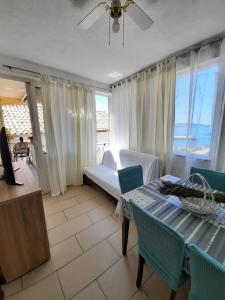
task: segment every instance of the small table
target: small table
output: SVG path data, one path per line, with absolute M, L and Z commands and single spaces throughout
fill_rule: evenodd
M 125 194 L 121 195 L 121 210 L 123 216 L 122 233 L 122 249 L 123 255 L 126 255 L 129 229 L 129 225 L 130 221 L 133 221 L 131 206 L 129 202 L 131 199 L 163 222 L 171 227 L 183 236 L 184 236 L 186 245 L 185 258 L 186 264 L 189 259 L 188 245 L 193 243 L 195 244 L 219 262 L 225 266 L 225 226 L 218 224 L 217 219 L 213 220 L 211 217 L 197 215 L 185 210 L 178 197 L 173 196 L 163 195 L 157 190 L 159 184 L 164 180 L 175 182 L 179 181 L 182 179 L 167 175 L 150 183 L 133 190 Z M 224 214 L 220 217 L 224 219 Z

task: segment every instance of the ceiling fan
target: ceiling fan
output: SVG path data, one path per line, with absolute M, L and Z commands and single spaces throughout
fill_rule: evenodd
M 105 1 L 100 3 L 96 6 L 77 24 L 80 29 L 84 30 L 88 30 L 105 12 L 109 12 L 109 45 L 110 43 L 110 36 L 111 24 L 110 26 L 111 19 L 113 19 L 112 30 L 115 34 L 120 31 L 120 26 L 119 19 L 123 16 L 123 46 L 124 44 L 124 15 L 125 13 L 144 31 L 150 28 L 153 23 L 153 20 L 132 0 L 126 0 L 122 5 L 120 0 L 112 0 L 110 4 Z

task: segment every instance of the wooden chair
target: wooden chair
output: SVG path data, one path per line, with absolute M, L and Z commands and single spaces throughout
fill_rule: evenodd
M 15 161 L 17 161 L 17 158 L 21 158 L 25 157 L 26 159 L 26 160 L 30 162 L 29 149 L 28 143 L 24 142 L 18 142 L 20 143 L 16 143 L 13 148 L 14 160 Z

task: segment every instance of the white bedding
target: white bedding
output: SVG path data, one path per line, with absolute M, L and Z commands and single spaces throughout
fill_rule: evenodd
M 119 161 L 116 162 L 116 160 L 110 150 L 107 150 L 104 154 L 103 158 L 102 163 L 91 167 L 85 167 L 84 174 L 88 177 L 103 189 L 114 197 L 118 200 L 117 211 L 120 211 L 120 189 L 117 171 L 117 166 L 120 165 L 120 168 L 124 168 L 132 166 L 141 165 L 143 169 L 144 184 L 148 183 L 153 180 L 160 177 L 160 160 L 155 156 L 143 153 L 126 150 L 122 149 L 119 153 Z
M 119 184 L 117 171 L 115 170 L 110 169 L 102 165 L 98 165 L 90 167 L 85 167 L 84 172 L 85 175 L 87 176 L 102 188 L 114 197 L 119 200 L 120 198 L 120 188 Z
M 141 165 L 143 170 L 144 184 L 146 184 L 155 179 L 160 177 L 160 168 L 161 164 L 159 158 L 153 155 L 148 154 L 129 150 L 122 149 L 119 153 L 120 159 L 121 168 L 123 169 L 124 168 L 137 165 Z

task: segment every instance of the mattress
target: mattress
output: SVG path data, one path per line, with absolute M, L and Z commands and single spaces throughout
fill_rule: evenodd
M 113 196 L 115 198 L 119 200 L 121 192 L 120 193 L 120 188 L 119 184 L 117 171 L 108 168 L 102 165 L 94 165 L 96 166 L 89 167 L 85 167 L 83 173 L 103 189 Z

